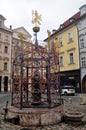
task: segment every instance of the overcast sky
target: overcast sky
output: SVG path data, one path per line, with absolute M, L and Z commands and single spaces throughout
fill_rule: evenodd
M 45 40 L 43 39 L 47 38 L 47 30 L 53 31 L 51 30 L 56 29 L 59 27 L 60 23 L 61 24 L 66 20 L 79 11 L 79 9 L 82 5 L 86 4 L 86 0 L 0 0 L 0 14 L 2 14 L 7 20 L 6 19 L 5 24 L 8 28 L 11 24 L 13 29 L 16 28 L 23 26 L 33 37 L 33 33 L 32 29 L 33 25 L 31 21 L 32 21 L 32 10 L 37 10 L 39 14 L 42 14 L 42 20 L 40 28 L 41 28 L 39 33 L 38 34 L 38 40 Z

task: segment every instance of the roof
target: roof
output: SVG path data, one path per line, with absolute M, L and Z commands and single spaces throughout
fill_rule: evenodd
M 78 20 L 80 17 L 80 11 L 78 12 L 71 17 L 61 24 L 59 28 L 52 34 L 51 33 L 51 37 L 57 33 L 62 30 L 68 26 L 72 23 L 74 23 L 74 21 Z M 45 41 L 49 38 L 47 38 L 43 41 Z
M 2 15 L 0 15 L 0 19 L 5 20 L 7 19 Z
M 80 12 L 77 13 L 71 17 L 63 23 L 65 25 L 63 26 L 68 26 L 70 23 L 71 18 L 72 19 L 76 20 L 80 18 Z
M 30 38 L 32 37 L 30 33 L 22 26 L 23 27 L 19 27 L 12 30 L 15 31 L 17 31 L 22 29 L 28 34 Z

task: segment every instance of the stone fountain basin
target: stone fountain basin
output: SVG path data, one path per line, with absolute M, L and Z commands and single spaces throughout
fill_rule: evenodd
M 81 112 L 65 112 L 64 116 L 67 121 L 78 122 L 82 121 L 82 120 L 84 116 L 85 115 Z
M 10 106 L 8 110 L 8 114 L 9 118 L 14 117 L 18 115 L 20 120 L 19 123 L 21 126 L 28 126 L 26 127 L 32 126 L 45 125 L 49 125 L 56 124 L 60 122 L 61 122 L 62 119 L 64 115 L 64 108 L 63 104 L 58 106 L 57 107 L 48 109 L 49 108 L 24 108 L 21 110 L 18 108 L 11 106 Z

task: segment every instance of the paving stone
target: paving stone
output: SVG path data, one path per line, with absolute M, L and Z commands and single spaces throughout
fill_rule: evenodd
M 80 103 L 78 102 L 76 103 L 72 102 L 72 104 L 67 103 L 69 102 L 64 102 L 64 110 L 67 111 L 74 111 L 83 112 L 84 114 L 84 119 L 82 123 L 78 125 L 75 125 L 71 123 L 70 124 L 68 123 L 63 122 L 52 126 L 48 126 L 38 127 L 31 127 L 32 130 L 86 130 L 86 105 L 80 105 Z M 6 94 L 6 98 L 4 95 L 2 99 L 1 97 L 3 96 L 0 95 L 0 130 L 21 130 L 22 127 L 18 125 L 10 124 L 12 123 L 4 122 L 3 118 L 4 120 L 4 115 L 1 114 L 3 111 L 3 107 L 5 106 L 6 102 L 6 100 L 10 101 L 10 96 L 9 95 L 7 96 Z

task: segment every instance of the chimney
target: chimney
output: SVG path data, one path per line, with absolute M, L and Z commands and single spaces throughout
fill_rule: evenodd
M 12 30 L 12 25 L 10 25 L 10 30 Z

